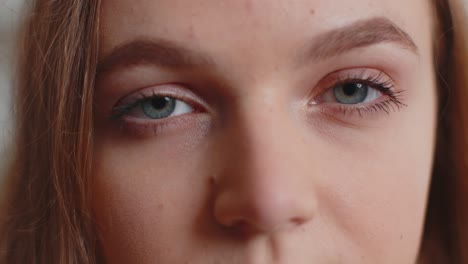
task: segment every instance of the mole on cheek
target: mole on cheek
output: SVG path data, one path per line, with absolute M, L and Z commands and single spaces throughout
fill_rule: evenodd
M 313 8 L 309 10 L 310 15 L 314 15 L 315 14 L 315 10 Z

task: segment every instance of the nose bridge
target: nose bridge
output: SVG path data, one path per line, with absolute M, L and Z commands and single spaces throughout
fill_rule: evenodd
M 277 98 L 268 95 L 264 97 L 246 99 L 238 108 L 236 116 L 226 129 L 225 145 L 229 146 L 229 150 L 226 154 L 226 165 L 220 176 L 215 205 L 215 216 L 220 223 L 226 226 L 234 226 L 239 225 L 263 232 L 273 232 L 299 225 L 308 221 L 312 218 L 316 205 L 307 177 L 306 164 L 303 159 L 305 147 L 301 142 L 301 136 L 300 129 L 296 126 L 288 108 L 287 103 Z
M 238 108 L 237 116 L 231 124 L 228 134 L 229 141 L 234 145 L 231 153 L 236 156 L 231 161 L 235 163 L 238 168 L 243 168 L 243 176 L 246 180 L 260 184 L 264 181 L 271 183 L 278 181 L 286 180 L 288 174 L 293 174 L 295 170 L 301 170 L 303 163 L 298 159 L 303 149 L 304 145 L 300 143 L 302 135 L 300 128 L 296 125 L 285 100 L 266 93 L 261 96 L 253 96 L 245 100 Z M 289 181 L 294 180 L 290 176 Z
M 298 139 L 298 131 L 294 129 L 291 118 L 289 114 L 288 108 L 282 100 L 276 99 L 273 96 L 267 95 L 263 97 L 247 100 L 241 111 L 240 116 L 237 123 L 238 127 L 242 129 L 241 133 L 244 137 L 246 145 L 244 145 L 246 151 L 250 154 L 251 162 L 257 162 L 259 166 L 264 161 L 273 158 L 278 157 L 282 154 L 289 152 L 290 148 L 294 148 L 295 141 Z

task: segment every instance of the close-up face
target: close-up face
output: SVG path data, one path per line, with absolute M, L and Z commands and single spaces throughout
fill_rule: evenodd
M 423 0 L 156 0 L 103 0 L 100 13 L 99 63 L 95 89 L 94 113 L 95 127 L 92 201 L 101 254 L 107 263 L 308 263 L 415 263 L 421 243 L 434 150 L 437 104 L 432 44 L 434 20 L 431 1 Z

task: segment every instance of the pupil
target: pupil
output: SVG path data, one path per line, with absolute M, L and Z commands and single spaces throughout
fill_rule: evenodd
M 156 109 L 161 110 L 159 109 L 164 109 L 167 105 L 169 101 L 169 98 L 167 97 L 156 97 L 151 100 L 151 105 Z
M 354 95 L 357 91 L 358 89 L 362 87 L 362 84 L 358 83 L 348 83 L 343 86 L 343 91 L 346 96 L 350 96 Z

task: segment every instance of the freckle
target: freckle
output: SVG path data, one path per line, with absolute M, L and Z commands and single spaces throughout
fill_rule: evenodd
M 314 9 L 310 9 L 309 13 L 311 14 L 309 15 L 314 15 L 315 14 L 315 10 Z
M 158 204 L 158 210 L 161 211 L 164 209 L 164 204 L 160 203 L 162 204 Z

